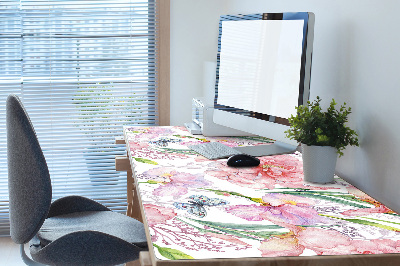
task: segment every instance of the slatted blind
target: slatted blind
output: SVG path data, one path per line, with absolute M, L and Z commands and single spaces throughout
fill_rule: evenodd
M 116 136 L 122 136 L 122 125 L 158 125 L 158 119 L 156 85 L 157 81 L 157 36 L 156 3 L 152 0 L 98 0 L 94 1 L 70 0 L 1 0 L 0 5 L 0 185 L 0 235 L 7 235 L 9 231 L 5 119 L 5 101 L 8 93 L 15 93 L 21 98 L 32 120 L 49 167 L 53 188 L 53 199 L 72 194 L 85 196 L 96 200 L 117 211 L 126 211 L 126 173 L 115 171 L 114 159 L 116 155 L 125 155 L 125 146 L 114 144 Z

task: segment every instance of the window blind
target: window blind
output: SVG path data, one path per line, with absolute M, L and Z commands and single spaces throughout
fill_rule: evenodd
M 115 171 L 114 159 L 116 155 L 125 155 L 125 145 L 115 145 L 115 136 L 122 136 L 122 125 L 158 125 L 157 94 L 157 22 L 155 1 L 111 0 L 84 1 L 78 0 L 9 0 L 0 2 L 0 137 L 0 235 L 9 235 L 5 118 L 5 100 L 9 93 L 15 93 L 21 98 L 29 114 L 36 131 L 50 171 L 53 189 L 53 199 L 74 194 L 88 197 L 98 201 L 112 209 L 121 212 L 126 210 L 126 173 Z

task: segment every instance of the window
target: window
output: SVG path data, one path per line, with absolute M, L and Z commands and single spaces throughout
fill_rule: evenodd
M 169 65 L 169 56 L 162 56 L 163 50 L 168 50 L 168 35 L 164 46 L 161 34 L 169 34 L 169 21 L 162 21 L 163 15 L 168 19 L 169 9 L 169 1 L 161 0 L 100 0 L 92 1 L 70 0 L 13 0 L 0 2 L 0 162 L 0 235 L 7 235 L 9 230 L 5 119 L 5 100 L 9 93 L 17 94 L 22 100 L 32 120 L 49 167 L 53 188 L 53 199 L 72 194 L 85 196 L 96 200 L 117 211 L 126 211 L 126 173 L 115 171 L 114 162 L 115 155 L 125 155 L 125 145 L 115 145 L 115 136 L 122 136 L 122 125 L 168 125 L 169 113 L 169 88 L 161 78 L 169 75 L 168 69 L 161 68 L 160 64 Z M 160 31 L 160 27 L 168 29 L 164 32 Z

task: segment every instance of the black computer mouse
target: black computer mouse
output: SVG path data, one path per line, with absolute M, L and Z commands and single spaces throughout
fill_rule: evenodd
M 260 164 L 260 160 L 257 158 L 253 156 L 245 154 L 235 154 L 237 155 L 232 155 L 232 156 L 228 158 L 227 163 L 228 166 L 235 167 L 257 166 Z

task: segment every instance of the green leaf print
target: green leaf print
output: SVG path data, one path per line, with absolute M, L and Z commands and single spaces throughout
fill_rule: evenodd
M 135 157 L 131 157 L 134 159 L 138 162 L 145 163 L 149 164 L 158 165 L 158 163 L 154 161 L 147 159 Z
M 236 138 L 248 140 L 253 141 L 255 141 L 267 143 L 272 143 L 276 142 L 272 139 L 263 137 L 253 136 L 237 136 Z
M 184 149 L 180 149 L 164 148 L 160 148 L 163 152 L 172 153 L 176 153 L 190 155 L 194 155 L 199 154 L 191 150 Z
M 337 217 L 327 215 L 319 214 L 319 215 L 331 218 L 342 220 L 354 223 L 365 225 L 372 226 L 388 230 L 398 232 L 400 232 L 400 228 L 397 228 L 370 221 L 368 221 L 360 219 L 353 219 L 351 218 L 349 219 Z
M 188 222 L 178 218 L 175 218 L 182 222 L 187 224 L 195 228 L 201 232 L 207 233 L 207 232 L 211 233 L 220 234 L 228 234 L 236 236 L 241 238 L 254 239 L 258 239 L 251 236 L 249 236 L 249 232 L 240 231 L 232 229 L 229 229 L 224 227 L 216 226 L 209 224 L 204 224 L 211 228 L 214 230 L 205 229 L 201 228 L 189 223 Z M 188 218 L 190 220 L 199 222 L 199 223 L 204 225 L 203 221 L 196 220 Z
M 336 195 L 332 193 L 322 193 L 314 191 L 282 191 L 274 192 L 276 191 L 272 191 L 267 193 L 274 193 L 287 194 L 299 196 L 316 199 L 325 200 L 341 204 L 355 207 L 360 208 L 368 208 L 370 207 L 366 206 L 362 204 L 370 205 L 372 204 L 357 199 L 352 197 L 343 197 L 343 195 Z
M 400 225 L 400 223 L 390 221 L 386 220 L 377 219 L 369 217 L 360 217 L 360 218 L 372 220 L 380 222 L 390 223 L 393 224 Z
M 254 236 L 267 239 L 271 237 L 271 236 L 284 234 L 288 233 L 286 229 L 285 232 L 277 231 L 251 231 L 254 230 L 262 230 L 281 229 L 285 228 L 277 225 L 259 225 L 255 224 L 251 225 L 247 224 L 240 224 L 226 223 L 206 221 L 187 218 L 187 219 L 201 224 L 218 231 L 229 234 L 239 237 L 249 239 L 255 239 Z
M 229 194 L 235 196 L 237 196 L 249 199 L 250 200 L 257 203 L 264 203 L 262 199 L 260 198 L 255 198 L 247 196 L 244 195 L 236 192 L 227 191 L 211 189 L 203 188 L 199 188 L 207 191 L 211 191 L 218 195 L 222 195 Z
M 153 246 L 157 248 L 160 254 L 164 257 L 171 260 L 190 259 L 194 259 L 192 256 L 188 255 L 181 251 L 174 249 L 163 247 L 161 247 L 153 243 Z
M 252 224 L 239 224 L 229 223 L 215 222 L 209 221 L 199 220 L 188 218 L 189 220 L 205 225 L 210 226 L 214 226 L 228 228 L 235 229 L 254 230 L 263 230 L 280 229 L 284 228 L 284 227 L 277 225 L 272 225 Z

